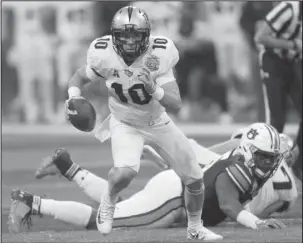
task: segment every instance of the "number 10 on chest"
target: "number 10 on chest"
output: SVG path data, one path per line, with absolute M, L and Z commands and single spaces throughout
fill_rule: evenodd
M 123 103 L 127 103 L 132 102 L 139 105 L 145 105 L 149 103 L 151 101 L 152 97 L 145 89 L 144 84 L 140 83 L 135 84 L 131 86 L 131 87 L 127 89 L 123 89 L 123 88 L 122 84 L 118 83 L 113 83 L 112 82 L 111 87 L 117 95 L 121 102 Z

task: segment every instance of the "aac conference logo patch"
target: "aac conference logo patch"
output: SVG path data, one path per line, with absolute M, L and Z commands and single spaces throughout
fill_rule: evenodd
M 160 63 L 160 58 L 154 55 L 150 55 L 152 56 L 147 57 L 145 61 L 145 64 L 150 71 L 157 71 L 159 69 Z

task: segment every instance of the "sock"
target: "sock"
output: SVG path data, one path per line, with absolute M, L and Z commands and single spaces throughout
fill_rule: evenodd
M 76 182 L 79 187 L 83 190 L 86 195 L 95 201 L 99 204 L 102 196 L 108 186 L 108 184 L 106 180 L 100 177 L 99 177 L 92 173 L 84 169 L 81 169 L 74 175 L 72 180 Z
M 189 190 L 186 186 L 185 191 L 185 204 L 187 213 L 188 227 L 189 228 L 197 228 L 201 226 L 202 225 L 202 221 L 201 219 L 203 206 L 204 198 L 204 185 L 202 185 L 201 189 L 197 191 L 191 190 Z
M 104 197 L 104 200 L 110 204 L 114 204 L 118 201 L 119 195 L 120 194 L 117 194 L 109 193 L 109 189 L 107 186 L 107 188 L 102 196 Z
M 32 214 L 40 214 L 41 202 L 41 197 L 33 195 L 35 196 L 32 197 L 31 206 L 31 210 Z
M 78 226 L 85 228 L 88 224 L 93 210 L 91 207 L 84 204 L 79 203 L 70 201 L 57 201 L 50 199 L 41 199 L 40 212 L 43 215 L 47 215 L 52 216 L 56 219 L 73 225 Z
M 72 180 L 73 176 L 81 169 L 79 165 L 75 164 L 72 160 L 69 154 L 62 154 L 59 158 L 54 161 L 54 163 L 58 169 L 61 173 L 63 175 L 69 180 Z M 57 153 L 61 151 L 59 149 Z

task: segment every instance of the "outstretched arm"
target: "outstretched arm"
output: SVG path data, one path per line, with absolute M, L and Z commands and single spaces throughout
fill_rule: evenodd
M 217 197 L 219 202 L 220 208 L 224 213 L 227 216 L 233 220 L 249 228 L 257 229 L 256 222 L 259 218 L 244 209 L 242 205 L 239 200 L 240 195 L 238 190 L 232 182 L 228 176 L 227 173 L 223 172 L 217 177 L 215 186 L 216 190 Z
M 284 228 L 285 226 L 283 223 L 276 219 L 272 219 L 262 220 L 255 215 L 244 209 L 243 205 L 239 201 L 240 194 L 236 187 L 225 172 L 223 172 L 217 177 L 215 186 L 220 208 L 226 216 L 230 217 L 233 220 L 247 227 L 252 229 L 267 228 Z

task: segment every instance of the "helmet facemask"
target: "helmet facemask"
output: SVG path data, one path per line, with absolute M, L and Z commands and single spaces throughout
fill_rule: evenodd
M 263 151 L 259 149 L 252 145 L 250 145 L 249 148 L 251 155 L 251 159 L 247 162 L 247 166 L 251 168 L 252 171 L 257 178 L 261 180 L 266 180 L 272 176 L 274 174 L 278 167 L 283 157 L 284 156 L 280 153 L 272 153 Z
M 149 45 L 149 35 L 150 37 L 149 29 L 137 29 L 134 25 L 130 24 L 126 24 L 124 29 L 117 29 L 113 28 L 112 31 L 113 44 L 118 54 L 128 61 L 133 61 L 136 59 L 146 51 Z

